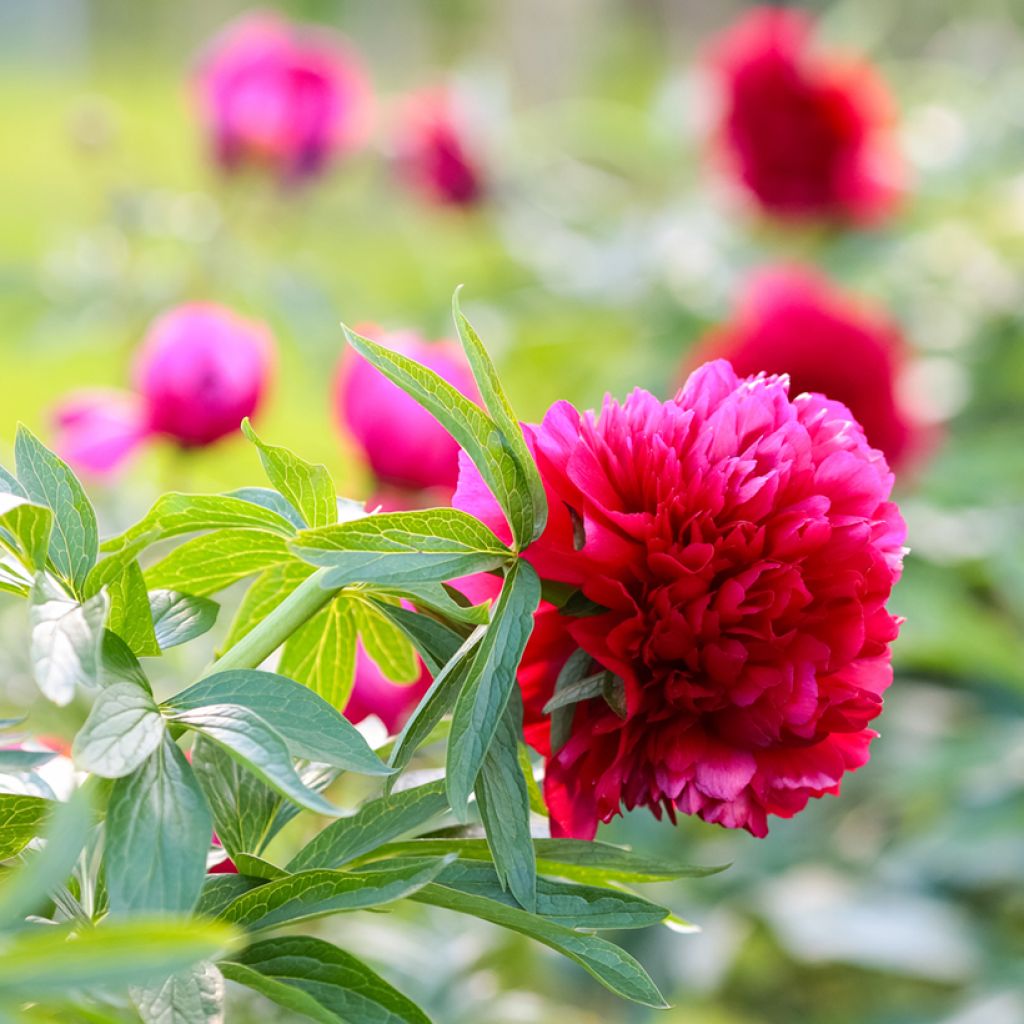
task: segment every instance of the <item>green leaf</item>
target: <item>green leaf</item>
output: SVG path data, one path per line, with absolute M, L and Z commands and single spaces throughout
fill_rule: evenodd
M 448 626 L 424 614 L 410 611 L 397 605 L 374 601 L 381 616 L 386 618 L 410 640 L 422 658 L 429 672 L 435 676 L 454 655 L 462 643 L 464 638 Z
M 27 499 L 28 495 L 26 491 L 13 475 L 0 464 L 0 493 L 16 495 L 16 496 Z
M 229 492 L 228 496 L 241 499 L 260 506 L 276 513 L 294 526 L 296 530 L 304 529 L 308 525 L 293 505 L 279 492 L 270 488 L 258 487 L 245 487 Z
M 434 582 L 430 583 L 404 585 L 398 588 L 374 587 L 375 594 L 389 595 L 394 598 L 408 599 L 420 610 L 426 610 L 446 621 L 471 626 L 488 623 L 490 616 L 490 601 L 474 605 L 456 588 L 446 583 Z
M 296 771 L 284 738 L 261 717 L 242 705 L 216 704 L 181 712 L 174 716 L 173 721 L 199 733 L 222 746 L 234 758 L 266 784 L 305 809 L 329 816 L 337 816 L 342 812 L 319 794 L 307 788 Z
M 67 597 L 53 580 L 43 574 L 38 574 L 32 588 L 29 615 L 31 630 L 30 652 L 35 679 L 44 695 L 58 705 L 67 705 L 73 699 L 76 685 L 97 685 L 100 673 L 100 654 L 109 601 L 105 593 L 98 594 L 81 604 Z
M 257 856 L 247 853 L 239 853 L 237 858 L 233 858 L 239 872 L 249 877 L 272 881 L 288 877 L 288 873 L 283 869 Z
M 373 775 L 387 775 L 391 771 L 373 752 L 357 729 L 325 701 L 303 686 L 281 675 L 258 670 L 230 670 L 208 676 L 166 703 L 177 711 L 199 709 L 212 704 L 235 704 L 248 708 L 273 725 L 283 738 L 293 756 L 327 764 L 350 771 Z
M 208 632 L 216 622 L 220 606 L 210 599 L 171 590 L 155 590 L 149 594 L 149 602 L 156 639 L 160 649 L 164 650 L 183 644 Z
M 589 686 L 588 674 L 593 660 L 589 653 L 581 649 L 577 649 L 569 656 L 558 675 L 555 684 L 552 701 L 559 699 L 564 692 L 573 693 L 582 685 Z M 543 711 L 551 716 L 550 731 L 552 752 L 558 752 L 570 738 L 575 709 L 575 704 L 571 699 L 567 704 L 552 706 L 550 700 Z M 601 692 L 600 687 L 594 693 Z
M 80 483 L 67 464 L 50 451 L 25 426 L 19 426 L 16 437 L 15 450 L 18 477 L 29 498 L 38 504 L 47 506 L 53 512 L 53 527 L 49 544 L 49 556 L 58 572 L 81 594 L 84 583 L 98 556 L 98 530 L 95 512 Z
M 220 840 L 228 854 L 235 860 L 243 852 L 260 852 L 268 836 L 270 828 L 282 799 L 276 792 L 248 772 L 220 746 L 199 735 L 193 747 L 191 763 L 195 775 L 213 813 L 214 827 Z
M 267 929 L 298 921 L 380 906 L 410 896 L 433 880 L 452 858 L 443 858 L 371 868 L 358 872 L 319 869 L 301 872 L 270 882 L 240 896 L 220 914 L 220 919 L 253 930 Z
M 368 801 L 353 815 L 331 823 L 297 854 L 287 866 L 287 871 L 294 872 L 317 868 L 337 868 L 372 851 L 383 844 L 414 831 L 448 809 L 443 780 Z
M 100 685 L 108 686 L 118 682 L 132 683 L 151 692 L 151 686 L 137 658 L 124 641 L 117 635 L 108 629 L 103 632 L 101 643 L 101 668 L 99 676 Z
M 217 1024 L 223 1020 L 225 986 L 221 972 L 211 963 L 200 963 L 195 966 L 174 974 L 161 982 L 132 990 L 132 998 L 144 1024 Z
M 532 912 L 536 910 L 537 900 L 536 866 L 531 834 L 529 795 L 518 757 L 518 741 L 522 733 L 523 709 L 518 690 L 514 690 L 506 706 L 484 760 L 476 785 L 476 795 L 487 840 L 492 852 L 497 877 L 503 890 L 507 887 L 522 907 Z
M 49 762 L 57 755 L 51 751 L 42 751 L 1 748 L 0 753 L 0 771 L 13 772 L 26 772 Z
M 154 982 L 198 963 L 226 954 L 240 943 L 236 930 L 217 923 L 161 917 L 155 920 L 111 921 L 73 933 L 67 927 L 51 927 L 22 932 L 4 940 L 0 948 L 0 995 L 36 1001 L 48 995 L 74 992 L 83 988 L 98 987 L 117 988 Z
M 160 744 L 165 733 L 164 721 L 150 693 L 134 684 L 125 682 L 113 684 L 100 692 L 85 723 L 75 738 L 72 754 L 77 768 L 104 778 L 120 778 L 129 774 L 141 765 Z
M 352 605 L 355 625 L 366 654 L 375 664 L 385 678 L 397 684 L 412 684 L 419 680 L 420 671 L 414 649 L 402 630 L 395 626 L 380 612 L 378 602 L 354 598 Z
M 187 760 L 166 733 L 160 745 L 137 770 L 113 783 L 107 812 L 105 876 L 112 913 L 168 912 L 189 911 L 195 904 L 203 883 L 213 823 L 210 811 Z
M 537 466 L 524 438 L 522 428 L 501 385 L 497 372 L 480 338 L 461 311 L 458 288 L 453 295 L 452 306 L 453 316 L 459 337 L 488 412 L 518 464 L 532 511 L 532 532 L 523 538 L 523 546 L 540 537 L 545 528 L 547 520 L 547 502 L 545 490 Z
M 379 370 L 429 411 L 455 439 L 476 465 L 488 487 L 504 511 L 518 547 L 522 547 L 533 534 L 534 512 L 522 469 L 500 430 L 479 407 L 435 373 L 406 357 L 351 331 L 342 325 L 350 345 Z
M 337 521 L 337 498 L 334 483 L 325 465 L 307 463 L 286 448 L 267 445 L 257 436 L 248 419 L 242 422 L 242 432 L 258 448 L 264 469 L 271 483 L 301 514 L 307 525 L 314 528 L 331 525 Z
M 202 597 L 220 591 L 238 581 L 291 558 L 288 548 L 283 538 L 267 531 L 250 529 L 222 529 L 187 540 L 146 571 L 147 584 L 152 589 L 176 590 Z
M 111 604 L 108 619 L 108 628 L 121 637 L 133 652 L 139 656 L 155 656 L 161 652 L 155 632 L 146 582 L 141 568 L 137 560 L 132 560 L 119 572 L 113 572 L 110 580 L 106 582 Z M 96 567 L 101 571 L 91 573 L 87 584 L 95 583 L 101 574 L 107 575 L 101 567 L 107 565 L 108 560 Z
M 23 850 L 33 838 L 39 834 L 40 827 L 52 806 L 52 802 L 39 797 L 13 794 L 0 794 L 0 861 L 8 860 Z
M 225 976 L 262 994 L 285 1009 L 325 1024 L 429 1024 L 429 1019 L 417 1006 L 359 960 L 324 940 L 301 936 L 283 936 L 254 944 L 221 965 Z
M 533 615 L 540 601 L 540 583 L 530 564 L 520 560 L 508 571 L 489 626 L 477 649 L 465 683 L 456 701 L 446 763 L 446 778 L 451 808 L 461 820 L 466 820 L 468 799 L 511 693 L 516 684 L 516 673 L 533 626 Z
M 296 560 L 290 560 L 264 570 L 247 589 L 221 649 L 228 649 L 233 646 L 256 626 L 315 570 L 306 563 Z
M 20 867 L 0 876 L 0 933 L 16 925 L 21 926 L 24 916 L 37 910 L 40 904 L 48 900 L 51 892 L 64 884 L 77 862 L 92 823 L 92 810 L 88 790 L 78 789 L 67 803 L 55 805 L 44 832 L 46 842 L 42 849 L 30 852 Z M 5 957 L 0 953 L 0 964 L 6 966 Z
M 53 518 L 52 512 L 48 506 L 35 503 L 16 495 L 0 492 L 0 543 L 6 542 L 11 551 L 16 555 L 28 571 L 34 573 L 46 568 Z
M 462 892 L 433 882 L 411 896 L 415 901 L 467 914 L 534 938 L 578 963 L 603 985 L 620 996 L 639 1004 L 664 1009 L 668 1005 L 642 966 L 621 948 L 598 936 L 582 934 L 564 926 L 494 900 Z
M 410 716 L 397 739 L 389 760 L 392 767 L 401 770 L 410 762 L 416 751 L 427 739 L 443 718 L 453 707 L 471 668 L 477 646 L 485 635 L 485 628 L 480 626 L 468 637 L 435 677 L 430 687 Z
M 207 875 L 203 885 L 202 892 L 194 912 L 196 917 L 216 917 L 231 903 L 243 894 L 263 884 L 264 880 L 238 874 L 228 873 Z
M 519 766 L 527 788 L 529 806 L 533 812 L 547 818 L 549 813 L 542 791 L 535 777 L 529 750 L 521 738 L 517 745 L 517 749 Z
M 343 710 L 353 687 L 356 661 L 356 629 L 349 602 L 343 593 L 332 600 L 290 637 L 283 646 L 278 666 L 279 672 L 309 688 L 336 709 Z
M 325 586 L 336 587 L 357 583 L 397 586 L 445 580 L 498 568 L 509 560 L 511 553 L 490 530 L 472 516 L 453 508 L 439 508 L 412 512 L 382 513 L 316 530 L 301 531 L 291 543 L 292 551 L 305 562 L 333 569 L 325 581 Z

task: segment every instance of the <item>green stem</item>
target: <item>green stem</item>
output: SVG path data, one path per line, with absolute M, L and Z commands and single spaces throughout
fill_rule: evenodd
M 306 579 L 265 618 L 215 661 L 205 675 L 232 669 L 252 669 L 256 668 L 335 596 L 340 588 L 326 588 L 321 584 L 330 570 L 322 567 Z

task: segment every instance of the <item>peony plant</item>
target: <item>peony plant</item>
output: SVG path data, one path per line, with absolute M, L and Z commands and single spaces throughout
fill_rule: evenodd
M 38 771 L 50 754 L 14 746 L 18 721 L 2 722 L 12 740 L 0 760 L 0 1012 L 53 1020 L 77 1006 L 96 1019 L 201 1022 L 221 1020 L 225 978 L 254 990 L 292 1013 L 320 1021 L 428 1021 L 422 1010 L 348 950 L 297 929 L 304 921 L 408 900 L 479 918 L 536 939 L 575 961 L 618 996 L 655 1008 L 666 1004 L 640 963 L 599 933 L 671 921 L 669 911 L 633 891 L 635 885 L 716 871 L 657 859 L 592 839 L 597 821 L 641 804 L 763 834 L 767 813 L 791 815 L 866 760 L 897 624 L 884 607 L 898 570 L 903 534 L 886 463 L 843 407 L 817 396 L 788 397 L 785 378 L 740 379 L 722 362 L 707 365 L 668 403 L 640 391 L 595 417 L 559 403 L 538 428 L 522 428 L 456 298 L 455 323 L 483 405 L 395 349 L 346 331 L 352 348 L 434 415 L 463 448 L 456 507 L 375 513 L 337 495 L 328 471 L 262 439 L 244 422 L 270 484 L 224 494 L 166 494 L 132 527 L 101 542 L 93 508 L 71 469 L 24 428 L 16 437 L 16 474 L 0 469 L 0 589 L 28 602 L 31 662 L 41 693 L 64 706 L 84 687 L 94 699 L 70 751 L 82 784 L 60 803 Z M 399 733 L 375 750 L 344 716 L 359 646 L 387 678 L 416 678 L 418 656 L 433 680 Z M 213 664 L 166 695 L 154 693 L 144 661 L 212 630 L 222 590 L 251 580 Z M 282 864 L 270 846 L 303 813 L 329 822 Z M 342 773 L 362 777 L 371 794 L 355 808 L 337 803 Z M 545 755 L 543 779 L 523 740 Z

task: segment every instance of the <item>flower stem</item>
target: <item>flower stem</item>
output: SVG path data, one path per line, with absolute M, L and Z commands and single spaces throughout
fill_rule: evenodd
M 205 675 L 232 669 L 255 669 L 293 634 L 331 600 L 341 588 L 324 588 L 323 580 L 330 570 L 322 567 L 306 579 L 257 625 L 216 660 Z

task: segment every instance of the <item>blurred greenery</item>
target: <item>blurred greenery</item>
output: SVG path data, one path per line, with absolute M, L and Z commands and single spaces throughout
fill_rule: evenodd
M 353 494 L 366 494 L 369 478 L 332 417 L 329 381 L 342 346 L 338 320 L 448 335 L 451 290 L 464 281 L 464 307 L 497 358 L 518 412 L 532 420 L 558 397 L 589 405 L 638 385 L 669 394 L 686 351 L 705 327 L 723 318 L 747 270 L 773 260 L 803 258 L 893 310 L 918 354 L 911 386 L 945 419 L 932 457 L 900 483 L 914 551 L 893 603 L 908 620 L 896 649 L 897 673 L 872 760 L 843 789 L 760 840 L 688 820 L 673 828 L 636 814 L 605 829 L 605 837 L 734 867 L 715 879 L 662 888 L 658 895 L 704 929 L 698 936 L 659 930 L 621 937 L 652 969 L 676 1008 L 658 1019 L 702 1024 L 1024 1024 L 1024 311 L 1021 258 L 1024 253 L 1024 5 L 1006 0 L 818 3 L 825 37 L 876 59 L 898 97 L 915 188 L 904 212 L 886 230 L 865 235 L 779 230 L 739 215 L 715 182 L 701 152 L 701 94 L 693 55 L 742 5 L 650 0 L 343 3 L 321 0 L 278 5 L 290 13 L 340 27 L 366 55 L 383 115 L 403 90 L 451 76 L 477 108 L 494 186 L 488 203 L 471 212 L 428 208 L 400 190 L 386 167 L 387 135 L 307 189 L 289 194 L 255 177 L 223 182 L 206 161 L 188 97 L 188 74 L 198 48 L 242 6 L 225 0 L 142 5 L 128 0 L 0 0 L 0 461 L 8 463 L 17 421 L 47 436 L 51 406 L 73 387 L 127 384 L 132 350 L 155 314 L 184 299 L 211 298 L 271 323 L 280 361 L 260 434 L 327 465 Z M 442 1022 L 643 1022 L 655 1014 L 616 1003 L 581 973 L 524 940 L 414 907 L 401 931 L 372 914 L 323 926 L 342 943 L 358 947 Z M 148 451 L 118 483 L 94 487 L 108 533 L 138 514 L 160 486 L 223 490 L 255 480 L 257 457 L 240 438 L 186 459 L 169 450 Z M 25 706 L 34 698 L 21 657 L 22 611 L 0 614 L 2 703 Z M 67 734 L 86 708 L 33 710 L 36 730 Z M 287 1019 L 238 992 L 229 1020 Z M 184 677 L 211 653 L 202 645 L 168 661 Z

